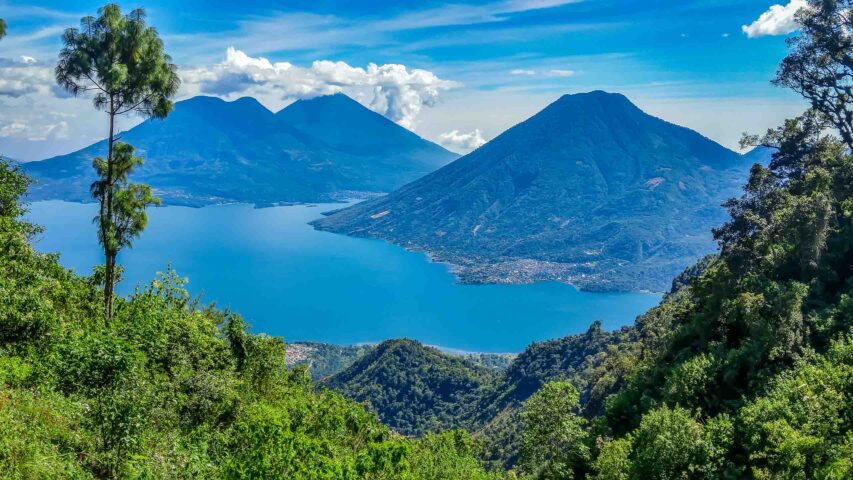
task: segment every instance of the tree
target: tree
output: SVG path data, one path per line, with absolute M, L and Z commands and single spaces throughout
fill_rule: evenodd
M 662 407 L 643 416 L 640 426 L 632 435 L 631 462 L 631 478 L 670 480 L 689 478 L 700 479 L 711 479 L 726 478 L 727 464 L 725 456 L 732 442 L 733 426 L 731 420 L 726 416 L 714 418 L 704 425 L 699 422 L 687 411 L 678 407 L 672 408 Z M 618 462 L 610 462 L 616 466 Z
M 853 148 L 853 35 L 853 17 L 849 13 L 853 5 L 853 0 L 809 0 L 809 6 L 800 10 L 796 16 L 802 28 L 800 34 L 787 40 L 791 51 L 781 63 L 774 84 L 790 87 L 809 101 L 813 108 L 826 115 L 849 147 Z
M 0 18 L 0 39 L 1 39 L 6 36 L 7 27 L 6 23 L 4 19 Z
M 100 178 L 91 185 L 91 193 L 101 206 L 99 214 L 95 219 L 99 226 L 99 239 L 107 259 L 107 269 L 111 269 L 104 279 L 110 294 L 105 303 L 107 313 L 112 311 L 111 305 L 112 287 L 116 282 L 115 260 L 119 251 L 124 247 L 132 247 L 132 240 L 138 237 L 147 225 L 146 207 L 153 204 L 159 205 L 159 199 L 153 196 L 149 185 L 129 183 L 129 176 L 134 167 L 143 163 L 143 159 L 134 155 L 134 146 L 117 141 L 114 145 L 112 165 L 100 156 L 95 159 L 93 165 Z
M 115 262 L 118 251 L 130 243 L 126 240 L 139 234 L 146 224 L 138 212 L 151 203 L 150 190 L 128 184 L 126 177 L 135 164 L 132 148 L 118 147 L 115 126 L 116 117 L 133 112 L 148 118 L 165 118 L 173 108 L 172 98 L 179 87 L 180 81 L 170 57 L 163 52 L 163 44 L 155 29 L 146 24 L 144 10 L 137 9 L 123 16 L 118 5 L 109 4 L 99 10 L 99 17 L 83 17 L 80 29 L 68 28 L 62 37 L 64 45 L 55 70 L 56 80 L 61 87 L 75 95 L 92 92 L 94 108 L 107 113 L 109 125 L 107 155 L 105 160 L 94 162 L 100 177 L 92 186 L 93 195 L 100 201 L 100 211 L 97 220 L 100 240 L 105 254 L 105 279 L 104 296 L 105 318 L 110 319 L 112 315 L 113 292 L 117 279 Z M 114 224 L 117 220 L 127 222 L 123 225 Z
M 585 420 L 575 414 L 580 408 L 578 391 L 571 383 L 564 381 L 553 381 L 546 384 L 526 402 L 521 413 L 521 418 L 523 425 L 521 463 L 521 470 L 539 479 L 562 479 L 581 478 L 590 458 L 590 452 L 587 442 L 587 433 L 584 429 Z

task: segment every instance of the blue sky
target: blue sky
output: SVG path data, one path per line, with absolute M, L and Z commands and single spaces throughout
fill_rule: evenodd
M 785 40 L 795 29 L 788 15 L 801 0 L 774 7 L 768 0 L 504 0 L 470 3 L 458 1 L 385 2 L 373 0 L 347 1 L 156 1 L 121 3 L 124 10 L 142 6 L 160 32 L 185 81 L 180 97 L 211 93 L 229 99 L 251 94 L 274 111 L 297 99 L 341 90 L 425 137 L 462 153 L 531 115 L 561 95 L 597 89 L 624 93 L 647 112 L 695 129 L 733 149 L 742 131 L 761 131 L 802 110 L 805 105 L 793 94 L 770 84 L 776 66 L 786 53 Z M 64 28 L 76 26 L 81 16 L 95 13 L 101 2 L 0 2 L 0 15 L 9 23 L 9 35 L 0 44 L 0 153 L 25 160 L 37 159 L 81 147 L 104 136 L 104 121 L 85 99 L 68 98 L 52 87 L 51 70 L 60 46 L 59 37 Z M 125 128 L 140 120 L 126 119 Z

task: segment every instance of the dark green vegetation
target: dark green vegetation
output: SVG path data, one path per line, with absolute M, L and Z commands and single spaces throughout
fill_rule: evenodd
M 496 371 L 465 359 L 444 354 L 431 347 L 426 347 L 412 340 L 391 340 L 382 343 L 374 349 L 354 362 L 348 369 L 329 378 L 324 384 L 350 398 L 359 401 L 368 401 L 383 422 L 408 435 L 419 435 L 425 432 L 446 429 L 460 425 L 473 401 L 481 394 L 480 390 L 492 384 L 496 375 Z
M 287 362 L 289 366 L 299 366 L 303 365 L 307 367 L 313 379 L 320 380 L 346 370 L 357 360 L 377 348 L 377 344 L 339 345 L 315 342 L 293 342 L 287 344 Z M 517 354 L 464 352 L 448 350 L 442 352 L 457 357 L 497 371 L 506 370 Z
M 513 127 L 474 152 L 387 196 L 362 203 L 314 222 L 318 228 L 346 234 L 384 239 L 409 248 L 428 251 L 438 260 L 457 265 L 463 282 L 521 282 L 545 279 L 561 279 L 590 290 L 666 290 L 673 276 L 715 248 L 709 230 L 724 220 L 725 211 L 719 206 L 735 193 L 746 178 L 750 164 L 739 155 L 690 130 L 647 115 L 622 95 L 593 92 L 564 96 L 522 124 Z
M 368 354 L 362 356 L 346 370 L 328 379 L 325 383 L 350 398 L 368 403 L 384 422 L 396 430 L 408 434 L 416 434 L 460 425 L 474 432 L 484 445 L 482 457 L 497 466 L 509 467 L 518 463 L 523 426 L 518 414 L 526 401 L 550 381 L 569 381 L 579 392 L 579 407 L 588 418 L 603 413 L 605 398 L 620 388 L 635 356 L 643 349 L 662 345 L 662 339 L 671 327 L 672 301 L 681 294 L 673 294 L 660 306 L 638 319 L 636 325 L 614 332 L 606 332 L 595 322 L 586 333 L 532 344 L 501 370 L 490 370 L 410 340 L 393 340 L 385 342 Z
M 409 441 L 391 431 L 360 406 L 329 390 L 316 390 L 304 369 L 286 369 L 284 344 L 280 339 L 247 333 L 240 316 L 200 304 L 182 289 L 183 281 L 170 271 L 126 298 L 117 297 L 113 318 L 107 323 L 101 304 L 103 291 L 93 278 L 77 276 L 58 265 L 56 256 L 36 253 L 28 242 L 39 229 L 20 219 L 24 211 L 19 199 L 30 182 L 6 163 L 0 164 L 0 431 L 0 478 L 179 478 L 420 479 L 482 479 L 499 477 L 486 473 L 476 457 L 478 446 L 465 432 L 454 431 Z
M 145 163 L 136 170 L 134 177 L 151 185 L 166 204 L 193 206 L 225 202 L 242 202 L 263 205 L 292 202 L 315 202 L 354 197 L 370 192 L 387 192 L 432 171 L 454 159 L 456 155 L 419 137 L 343 94 L 295 102 L 275 115 L 251 97 L 230 102 L 210 97 L 197 97 L 177 103 L 173 113 L 165 120 L 150 120 L 122 134 L 122 140 L 135 146 Z M 30 198 L 86 201 L 90 198 L 88 186 L 94 179 L 90 167 L 93 158 L 106 150 L 106 142 L 100 142 L 76 152 L 24 165 L 25 171 L 39 182 L 32 189 Z

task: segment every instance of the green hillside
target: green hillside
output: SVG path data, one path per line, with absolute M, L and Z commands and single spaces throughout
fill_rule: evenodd
M 304 369 L 286 369 L 284 343 L 278 338 L 248 333 L 239 315 L 223 312 L 190 298 L 182 286 L 184 281 L 170 270 L 126 298 L 118 298 L 113 319 L 104 321 L 99 273 L 89 277 L 77 276 L 58 265 L 56 255 L 37 254 L 28 242 L 39 229 L 20 219 L 24 210 L 19 200 L 29 181 L 5 162 L 0 167 L 0 431 L 0 478 L 205 478 L 395 479 L 496 478 L 484 471 L 476 457 L 477 445 L 461 430 L 408 441 L 380 423 L 375 416 L 335 392 L 315 389 Z
M 482 394 L 481 390 L 492 386 L 497 374 L 495 370 L 481 366 L 469 360 L 444 354 L 435 349 L 411 340 L 391 340 L 382 343 L 372 351 L 360 358 L 344 371 L 328 379 L 326 385 L 352 399 L 369 404 L 383 422 L 400 432 L 409 435 L 419 435 L 427 432 L 462 426 L 463 419 L 470 416 L 469 412 L 474 400 Z

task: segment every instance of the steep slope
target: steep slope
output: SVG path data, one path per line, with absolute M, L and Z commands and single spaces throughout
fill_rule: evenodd
M 361 402 L 368 402 L 383 422 L 402 433 L 412 435 L 419 435 L 427 432 L 461 427 L 463 419 L 470 417 L 469 410 L 476 398 L 494 382 L 497 372 L 493 369 L 478 365 L 471 361 L 442 353 L 434 348 L 425 346 L 416 341 L 403 339 L 384 342 L 352 364 L 349 368 L 327 380 L 326 385 L 349 398 Z
M 547 279 L 567 280 L 585 289 L 614 290 L 666 290 L 674 274 L 715 248 L 708 231 L 725 217 L 720 203 L 737 193 L 748 172 L 748 161 L 697 133 L 645 114 L 622 95 L 595 92 L 564 96 L 533 117 L 507 131 L 474 152 L 390 194 L 335 213 L 314 223 L 317 228 L 353 235 L 378 238 L 431 253 L 437 260 L 454 264 L 463 282 L 520 282 Z
M 765 166 L 769 165 L 774 151 L 773 149 L 762 146 L 758 146 L 743 154 L 743 157 L 747 160 L 752 164 L 759 163 Z
M 149 120 L 121 135 L 121 140 L 133 144 L 146 162 L 134 175 L 134 180 L 151 184 L 166 203 L 196 205 L 233 201 L 261 204 L 327 200 L 363 192 L 382 192 L 391 190 L 432 170 L 452 154 L 406 131 L 411 136 L 387 136 L 386 150 L 367 151 L 351 142 L 347 143 L 324 129 L 323 123 L 312 129 L 305 121 L 296 128 L 287 122 L 287 109 L 275 115 L 252 98 L 243 98 L 232 102 L 210 97 L 197 97 L 177 103 L 173 113 L 165 121 Z M 88 188 L 93 178 L 91 164 L 93 157 L 106 154 L 106 142 L 102 141 L 76 152 L 42 161 L 25 164 L 24 169 L 39 182 L 32 190 L 31 199 L 89 200 Z M 306 118 L 325 118 L 327 124 L 340 117 L 353 124 L 350 134 L 357 138 L 359 130 L 364 130 L 366 138 L 376 138 L 375 113 L 342 95 L 334 101 L 317 100 L 298 107 Z M 390 122 L 398 130 L 406 130 Z M 339 113 L 341 104 L 347 107 Z M 393 151 L 403 152 L 397 157 Z
M 325 143 L 340 151 L 348 152 L 354 155 L 376 157 L 381 164 L 392 171 L 405 172 L 413 168 L 421 168 L 423 174 L 431 172 L 457 158 L 457 154 L 450 152 L 436 144 L 426 141 L 414 133 L 398 125 L 384 116 L 367 109 L 359 103 L 346 95 L 340 93 L 296 102 L 277 113 L 276 117 L 286 124 L 310 136 L 323 139 Z
M 669 293 L 661 304 L 637 318 L 634 324 L 615 331 L 604 331 L 597 321 L 584 333 L 531 344 L 504 369 L 484 373 L 469 362 L 410 340 L 393 340 L 384 342 L 352 364 L 348 369 L 327 379 L 326 385 L 349 398 L 371 404 L 383 421 L 402 433 L 419 434 L 439 428 L 465 428 L 475 432 L 483 444 L 482 457 L 496 468 L 511 468 L 518 460 L 521 430 L 520 410 L 525 401 L 549 381 L 568 380 L 580 391 L 583 414 L 590 418 L 603 414 L 605 398 L 623 387 L 631 370 L 668 344 L 678 312 L 685 307 L 689 288 L 682 284 L 679 290 Z M 699 276 L 706 266 L 693 266 L 682 274 L 683 278 Z

